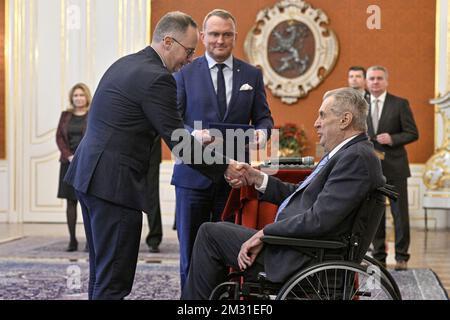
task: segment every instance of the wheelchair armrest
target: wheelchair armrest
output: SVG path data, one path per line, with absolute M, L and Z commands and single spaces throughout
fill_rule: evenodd
M 395 187 L 391 185 L 386 184 L 382 187 L 377 188 L 377 191 L 384 195 L 385 196 L 395 201 L 396 201 L 399 195 L 395 190 Z
M 281 245 L 290 246 L 311 248 L 334 249 L 344 248 L 347 247 L 347 244 L 337 241 L 314 240 L 284 237 L 274 236 L 264 236 L 260 238 L 264 243 L 272 245 Z

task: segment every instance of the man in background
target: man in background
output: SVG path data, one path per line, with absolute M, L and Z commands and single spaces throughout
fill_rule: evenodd
M 208 129 L 210 123 L 237 124 L 252 124 L 256 129 L 256 142 L 262 145 L 268 139 L 273 122 L 266 98 L 262 74 L 260 70 L 240 60 L 233 57 L 232 53 L 236 39 L 236 20 L 228 11 L 217 9 L 207 14 L 204 20 L 201 38 L 206 50 L 205 55 L 198 58 L 175 75 L 177 85 L 178 105 L 184 121 L 185 127 L 200 141 L 204 144 L 209 144 L 212 140 Z M 216 183 L 204 175 L 184 164 L 180 163 L 175 165 L 172 182 L 176 190 L 176 225 L 180 247 L 180 267 L 181 287 L 183 288 L 189 267 L 192 249 L 198 230 L 201 224 L 208 221 L 219 221 L 222 212 L 229 194 L 230 188 L 224 179 Z M 195 130 L 193 121 L 201 121 L 203 130 Z
M 360 66 L 351 66 L 348 71 L 348 83 L 349 87 L 354 88 L 352 89 L 358 90 L 365 99 L 369 102 L 370 96 L 370 94 L 368 90 L 366 90 L 366 69 Z
M 367 122 L 369 135 L 380 158 L 384 175 L 387 179 L 387 183 L 395 186 L 399 194 L 398 201 L 390 201 L 390 205 L 394 223 L 395 233 L 395 270 L 405 270 L 410 256 L 408 252 L 410 241 L 410 232 L 407 187 L 407 178 L 411 176 L 405 145 L 417 140 L 419 136 L 415 121 L 407 100 L 393 95 L 387 92 L 388 82 L 388 72 L 386 68 L 381 66 L 371 66 L 367 72 L 367 86 L 370 93 L 370 109 Z M 385 265 L 387 255 L 385 243 L 386 231 L 385 215 L 381 221 L 373 242 L 373 257 Z

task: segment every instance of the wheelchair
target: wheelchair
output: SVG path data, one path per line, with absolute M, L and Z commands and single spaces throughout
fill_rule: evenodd
M 284 283 L 273 283 L 267 280 L 265 272 L 260 272 L 256 280 L 246 281 L 243 273 L 238 272 L 230 273 L 226 282 L 218 285 L 211 293 L 210 300 L 401 300 L 401 293 L 395 281 L 389 272 L 376 260 L 366 255 L 367 250 L 372 241 L 385 209 L 386 197 L 396 200 L 398 195 L 391 186 L 385 185 L 369 193 L 363 201 L 354 215 L 351 233 L 341 241 L 337 241 L 302 239 L 271 236 L 262 237 L 263 244 L 273 246 L 288 246 L 312 258 L 312 263 L 299 270 Z

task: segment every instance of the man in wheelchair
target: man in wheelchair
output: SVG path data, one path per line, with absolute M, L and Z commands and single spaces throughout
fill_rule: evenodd
M 261 238 L 269 236 L 294 238 L 327 240 L 331 244 L 335 241 L 343 241 L 351 235 L 355 216 L 369 194 L 385 184 L 380 161 L 375 155 L 372 143 L 368 139 L 366 121 L 368 110 L 368 104 L 357 91 L 351 88 L 341 88 L 326 93 L 314 124 L 322 146 L 326 153 L 308 178 L 296 185 L 283 182 L 247 165 L 243 165 L 244 179 L 238 180 L 226 179 L 234 189 L 246 185 L 253 185 L 261 194 L 260 199 L 279 205 L 275 221 L 258 231 L 227 222 L 211 223 L 204 223 L 201 227 L 195 242 L 189 274 L 181 299 L 208 299 L 216 286 L 225 281 L 230 267 L 241 271 L 246 279 L 256 280 L 261 271 L 265 271 L 265 278 L 272 283 L 284 283 L 301 268 L 310 265 L 314 256 L 292 246 L 264 244 Z M 326 278 L 328 284 L 331 270 L 321 273 L 320 278 Z M 329 288 L 322 290 L 324 284 L 320 284 L 318 289 L 330 295 Z M 343 248 L 338 246 L 333 248 L 338 251 Z M 358 281 L 357 277 L 353 276 L 352 281 Z M 365 241 L 370 244 L 371 238 Z

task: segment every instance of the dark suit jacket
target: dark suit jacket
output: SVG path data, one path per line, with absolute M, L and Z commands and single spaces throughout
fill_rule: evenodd
M 156 134 L 160 135 L 171 149 L 178 141 L 171 141 L 171 134 L 176 129 L 184 129 L 183 122 L 177 109 L 176 100 L 176 83 L 173 77 L 164 66 L 160 58 L 153 48 L 148 47 L 140 52 L 121 58 L 106 71 L 99 84 L 92 101 L 86 133 L 76 152 L 65 179 L 70 184 L 80 191 L 120 205 L 148 212 L 153 204 L 149 200 L 149 191 L 146 177 L 150 158 L 150 153 Z M 226 164 L 210 166 L 201 164 L 194 167 L 214 180 L 221 179 L 226 168 Z M 192 149 L 195 140 L 188 134 Z
M 59 149 L 61 153 L 59 161 L 65 163 L 69 162 L 68 159 L 69 156 L 74 155 L 70 147 L 68 132 L 68 126 L 73 114 L 72 112 L 68 111 L 62 111 L 56 133 L 56 142 Z M 82 129 L 82 134 L 84 135 L 86 128 L 86 124 Z
M 161 139 L 159 135 L 155 138 L 151 151 L 150 152 L 150 166 L 155 166 L 159 168 L 159 166 L 162 161 L 162 152 Z
M 373 146 L 365 134 L 361 134 L 349 142 L 332 157 L 311 182 L 294 196 L 286 207 L 280 214 L 277 222 L 267 225 L 264 229 L 264 234 L 278 236 L 318 239 L 341 240 L 350 235 L 353 222 L 352 218 L 357 211 L 359 205 L 369 192 L 384 184 L 385 180 L 382 174 L 380 161 L 374 154 Z M 270 281 L 281 282 L 303 265 L 309 262 L 310 258 L 292 249 L 275 246 L 267 246 L 265 250 L 265 270 Z M 269 177 L 267 188 L 261 199 L 279 205 L 287 197 L 295 191 L 298 185 L 285 183 L 274 177 Z
M 273 125 L 273 120 L 267 103 L 262 74 L 260 70 L 238 59 L 233 58 L 233 81 L 232 96 L 223 120 L 219 116 L 219 108 L 206 57 L 202 56 L 183 68 L 175 76 L 177 83 L 178 106 L 186 127 L 191 133 L 194 128 L 194 121 L 202 121 L 202 128 L 209 129 L 209 123 L 218 122 L 237 124 L 252 124 L 257 129 L 268 129 L 268 139 Z M 211 184 L 211 180 L 200 173 L 183 164 L 175 164 L 172 180 L 172 184 L 181 187 L 197 189 L 207 189 Z M 248 84 L 254 89 L 243 91 L 239 90 L 243 84 Z
M 385 152 L 385 158 L 382 162 L 382 167 L 384 175 L 389 179 L 400 178 L 406 178 L 411 176 L 408 161 L 407 152 L 404 146 L 418 139 L 419 136 L 415 121 L 407 100 L 387 93 L 382 112 L 378 125 L 378 133 L 374 132 L 372 123 L 371 110 L 369 110 L 368 121 L 367 119 L 369 137 L 372 139 L 375 149 Z M 392 146 L 386 145 L 382 145 L 375 141 L 375 136 L 382 133 L 387 133 L 391 135 L 393 142 Z M 370 106 L 370 97 L 369 104 Z

